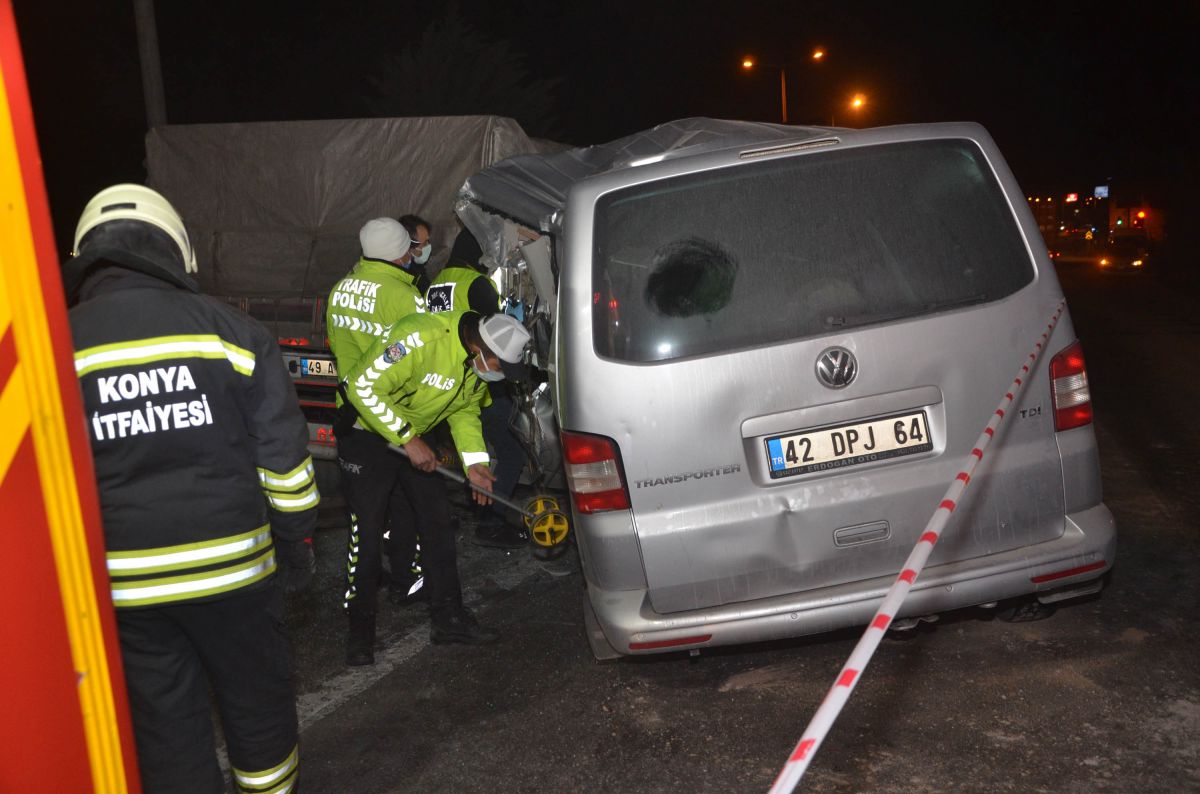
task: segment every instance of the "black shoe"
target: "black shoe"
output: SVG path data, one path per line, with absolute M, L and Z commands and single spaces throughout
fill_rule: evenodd
M 519 528 L 506 523 L 500 520 L 491 520 L 480 524 L 476 529 L 473 541 L 475 545 L 492 548 L 513 549 L 521 548 L 529 544 L 529 536 L 523 527 Z
M 352 607 L 349 618 L 350 626 L 347 644 L 346 661 L 346 666 L 365 666 L 374 664 L 374 648 L 376 621 L 374 613 L 368 613 L 356 612 Z
M 388 600 L 393 606 L 405 607 L 420 603 L 427 603 L 429 599 L 428 592 L 424 586 L 423 577 L 419 577 L 406 586 L 393 585 L 389 587 Z
M 497 632 L 480 626 L 472 614 L 463 607 L 458 610 L 443 614 L 431 620 L 430 641 L 434 644 L 455 644 L 482 645 L 494 642 L 499 636 Z

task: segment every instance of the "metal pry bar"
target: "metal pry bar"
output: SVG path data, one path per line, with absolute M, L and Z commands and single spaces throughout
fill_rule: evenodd
M 449 479 L 458 483 L 465 484 L 473 490 L 517 512 L 531 521 L 537 521 L 540 517 L 512 501 L 484 489 L 471 482 L 461 473 L 440 465 L 436 467 L 436 472 Z M 403 447 L 390 443 L 387 448 L 408 458 L 408 453 Z

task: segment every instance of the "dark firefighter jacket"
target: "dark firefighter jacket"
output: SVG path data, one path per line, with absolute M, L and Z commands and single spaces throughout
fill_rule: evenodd
M 264 327 L 236 309 L 147 274 L 111 267 L 90 276 L 81 302 L 70 310 L 75 356 L 99 488 L 114 606 L 124 608 L 212 599 L 245 588 L 264 587 L 277 566 L 277 551 L 286 561 L 315 528 L 318 499 L 312 462 L 307 451 L 307 429 L 277 344 Z

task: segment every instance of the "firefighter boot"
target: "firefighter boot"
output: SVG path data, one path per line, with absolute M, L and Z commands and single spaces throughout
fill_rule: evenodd
M 376 622 L 375 613 L 357 609 L 352 605 L 349 611 L 349 632 L 346 655 L 346 666 L 362 666 L 374 664 L 374 649 Z

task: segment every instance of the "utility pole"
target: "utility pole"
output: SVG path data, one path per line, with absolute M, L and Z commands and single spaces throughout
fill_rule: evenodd
M 788 124 L 787 103 L 787 98 L 786 77 L 785 70 L 781 67 L 780 72 L 781 108 L 782 124 Z
M 164 91 L 155 16 L 154 0 L 133 0 L 134 6 L 142 80 L 148 129 L 166 125 L 167 121 Z

